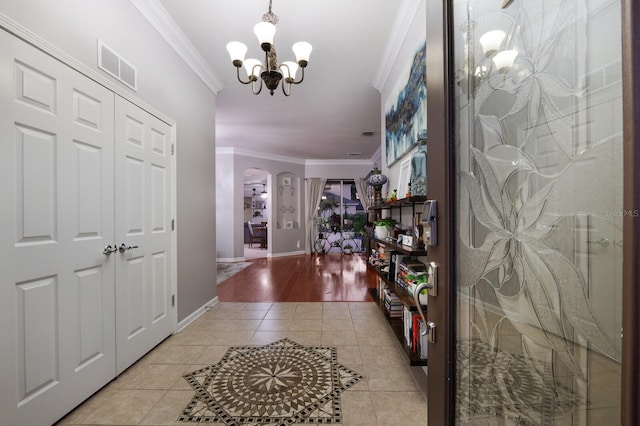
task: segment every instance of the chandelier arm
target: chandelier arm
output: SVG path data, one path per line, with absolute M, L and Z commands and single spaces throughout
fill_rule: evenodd
M 255 95 L 261 94 L 260 93 L 262 89 L 263 83 L 262 79 L 256 79 L 259 81 L 259 85 L 257 91 L 256 90 L 256 80 L 253 81 L 251 86 L 252 88 L 252 93 Z
M 290 83 L 287 81 L 283 81 L 282 84 L 282 90 L 284 95 L 288 97 L 291 93 L 291 83 Z M 289 92 L 286 91 L 285 87 L 286 85 L 289 89 Z
M 243 81 L 241 78 L 240 73 L 239 71 L 240 67 L 236 67 L 237 73 L 237 78 L 239 82 L 246 85 L 251 83 L 251 79 L 250 79 L 247 81 Z
M 301 69 L 302 71 L 300 80 L 296 81 L 291 81 L 291 84 L 300 84 L 304 79 L 304 72 L 305 68 L 303 67 L 301 67 Z

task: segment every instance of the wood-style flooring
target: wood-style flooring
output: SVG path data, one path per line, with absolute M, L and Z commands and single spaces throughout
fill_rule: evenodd
M 376 289 L 377 278 L 376 273 L 367 268 L 367 258 L 363 255 L 351 255 L 333 254 L 317 255 L 301 255 L 277 258 L 263 258 L 254 260 L 253 264 L 221 283 L 217 289 L 219 302 L 328 302 L 332 301 L 341 302 L 374 301 L 370 290 Z

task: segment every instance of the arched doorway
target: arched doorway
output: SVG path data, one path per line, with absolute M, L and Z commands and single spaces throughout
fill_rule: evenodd
M 244 243 L 244 257 L 248 259 L 266 257 L 268 250 L 268 241 L 269 211 L 268 206 L 271 198 L 267 188 L 269 173 L 265 170 L 254 168 L 249 168 L 244 171 L 243 185 L 243 207 L 244 217 L 243 221 Z

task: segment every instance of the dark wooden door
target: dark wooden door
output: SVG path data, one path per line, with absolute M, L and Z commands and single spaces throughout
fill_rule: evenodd
M 632 0 L 545 2 L 534 0 L 515 0 L 502 8 L 499 0 L 427 2 L 428 179 L 429 198 L 438 201 L 439 243 L 429 249 L 428 261 L 439 264 L 438 295 L 429 298 L 428 319 L 436 325 L 435 342 L 429 345 L 429 424 L 463 424 L 476 421 L 519 421 L 549 424 L 597 424 L 619 418 L 624 425 L 638 424 L 638 313 L 640 278 L 638 272 L 639 210 L 640 205 L 636 167 L 639 147 L 634 123 L 639 123 L 638 92 L 638 7 Z M 624 326 L 624 339 L 618 332 Z

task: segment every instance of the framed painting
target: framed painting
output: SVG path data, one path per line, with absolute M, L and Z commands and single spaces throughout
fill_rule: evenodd
M 426 118 L 426 42 L 423 42 L 415 53 L 411 62 L 400 76 L 385 108 L 385 141 L 387 166 L 391 166 L 410 151 L 418 142 L 418 134 L 421 130 L 425 132 L 427 127 Z
M 397 194 L 397 199 L 406 198 L 406 194 L 409 192 L 409 181 L 411 173 L 411 158 L 408 158 L 400 163 L 400 168 L 398 181 Z

